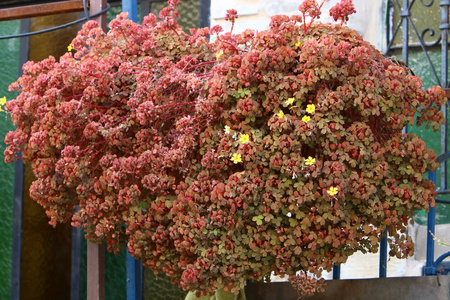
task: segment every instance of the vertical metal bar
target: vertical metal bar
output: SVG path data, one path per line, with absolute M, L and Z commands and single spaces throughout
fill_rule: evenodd
M 409 54 L 408 55 L 409 39 L 409 19 L 410 13 L 409 0 L 403 0 L 403 5 L 401 13 L 402 23 L 403 38 L 402 55 L 402 60 L 407 64 L 408 64 Z
M 441 14 L 441 21 L 440 25 L 441 35 L 441 56 L 442 54 L 441 79 L 442 85 L 444 88 L 448 88 L 448 30 L 450 29 L 449 18 L 449 12 L 450 0 L 440 0 Z M 445 123 L 444 126 L 441 126 L 441 149 L 442 153 L 447 153 L 448 149 L 447 141 L 448 127 L 447 112 L 448 104 L 445 104 L 442 108 L 443 115 L 445 119 Z M 447 162 L 445 162 L 440 165 L 441 171 L 441 189 L 447 189 Z
M 122 11 L 124 12 L 128 12 L 128 19 L 132 20 L 132 21 L 137 23 L 138 20 L 137 15 L 137 0 L 122 0 Z
M 23 214 L 23 201 L 24 167 L 23 161 L 20 158 L 15 164 L 14 198 L 13 213 L 13 229 L 12 252 L 12 270 L 11 299 L 16 300 L 20 299 L 20 283 L 21 267 L 22 245 L 22 230 L 23 224 L 22 220 Z M 23 46 L 21 42 L 21 47 Z
M 448 148 L 448 129 L 449 123 L 448 116 L 449 102 L 445 103 L 441 109 L 445 122 L 443 126 L 441 126 L 441 145 L 442 153 L 446 153 L 449 151 Z M 441 170 L 441 189 L 445 190 L 448 189 L 447 181 L 448 177 L 448 169 L 447 165 L 450 161 L 445 161 L 440 164 Z
M 200 28 L 207 27 L 211 26 L 210 25 L 210 14 L 211 0 L 200 0 Z
M 440 0 L 441 14 L 441 20 L 440 24 L 441 36 L 442 63 L 442 84 L 444 88 L 447 87 L 448 75 L 448 56 L 447 52 L 448 48 L 448 31 L 450 27 L 449 24 L 449 12 L 450 0 Z
M 391 22 L 391 14 L 392 0 L 388 0 L 386 4 L 385 15 L 385 22 L 386 40 L 385 38 L 386 45 L 385 43 L 386 48 L 384 52 L 386 55 L 390 55 L 390 50 L 388 46 L 390 45 L 391 36 L 392 28 L 391 28 L 393 24 Z
M 382 235 L 380 242 L 380 248 L 379 267 L 379 277 L 382 278 L 386 278 L 387 276 L 387 237 L 388 233 L 386 230 Z
M 80 286 L 81 282 L 80 278 L 81 270 L 81 246 L 83 237 L 82 233 L 82 229 L 74 228 L 72 230 L 72 254 L 71 259 L 72 257 L 71 264 L 71 300 L 80 300 Z
M 409 25 L 410 9 L 409 0 L 403 0 L 403 4 L 402 9 L 400 15 L 402 19 L 402 59 L 408 66 L 409 56 Z M 387 237 L 388 233 L 385 230 L 385 236 L 381 237 L 380 244 L 379 270 L 379 278 L 387 278 Z M 403 135 L 407 133 L 407 126 L 405 126 L 402 131 Z
M 428 212 L 427 233 L 427 239 L 426 258 L 426 262 L 424 271 L 425 275 L 436 275 L 436 270 L 434 267 L 434 248 L 435 220 L 435 207 L 430 207 Z M 435 183 L 436 181 L 436 172 L 429 171 L 429 179 Z
M 340 279 L 341 271 L 341 267 L 342 266 L 334 264 L 336 265 L 333 266 L 333 271 L 332 276 L 333 280 L 338 280 Z
M 131 256 L 127 250 L 126 256 L 127 282 L 127 300 L 139 300 L 143 299 L 143 279 L 142 281 L 143 275 L 143 268 L 142 263 Z
M 19 158 L 15 165 L 14 192 L 13 217 L 12 249 L 11 299 L 16 300 L 20 299 L 20 283 L 21 267 L 22 245 L 23 212 L 24 179 L 24 164 L 21 157 L 21 152 Z M 19 65 L 18 75 L 20 76 L 23 74 L 22 67 L 29 58 L 29 37 L 22 37 L 20 40 Z M 30 32 L 30 19 L 21 19 L 21 33 Z
M 149 15 L 151 11 L 151 4 L 149 0 L 142 0 L 140 3 L 140 12 L 141 22 L 143 22 L 145 16 Z
M 127 281 L 127 300 L 138 300 L 142 299 L 142 288 L 141 288 L 143 280 L 142 279 L 142 264 L 131 256 L 127 250 L 126 257 Z M 138 23 L 137 4 L 137 0 L 122 0 L 122 12 L 128 12 L 128 18 L 134 22 Z M 145 1 L 147 10 L 150 11 L 150 5 L 149 1 Z
M 127 283 L 127 300 L 136 300 L 136 265 L 134 259 L 129 253 L 127 250 L 126 257 L 126 263 Z

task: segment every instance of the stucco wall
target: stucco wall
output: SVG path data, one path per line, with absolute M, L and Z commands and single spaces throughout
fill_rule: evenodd
M 300 0 L 230 0 L 226 1 L 218 0 L 211 0 L 211 25 L 219 24 L 226 30 L 230 30 L 230 24 L 223 19 L 226 14 L 226 10 L 233 8 L 238 11 L 239 17 L 235 25 L 235 32 L 240 32 L 248 28 L 259 30 L 263 30 L 268 28 L 270 21 L 270 16 L 278 14 L 283 14 L 290 15 L 298 13 L 298 7 L 301 2 Z M 357 13 L 351 16 L 348 26 L 356 30 L 363 36 L 365 40 L 369 41 L 379 49 L 383 49 L 384 35 L 384 8 L 385 0 L 354 0 L 354 2 Z M 332 20 L 328 13 L 329 8 L 335 4 L 338 0 L 332 0 L 323 6 L 322 22 L 331 22 Z

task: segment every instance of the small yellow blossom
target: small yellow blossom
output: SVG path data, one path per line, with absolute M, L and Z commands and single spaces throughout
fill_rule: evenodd
M 240 163 L 238 162 L 242 162 L 242 159 L 241 154 L 235 153 L 232 156 L 231 161 L 235 164 Z
M 327 191 L 327 193 L 331 196 L 333 196 L 337 194 L 338 192 L 338 188 L 336 187 L 330 187 Z
M 243 144 L 245 144 L 249 142 L 249 135 L 247 134 L 241 134 L 239 138 L 239 142 Z
M 285 106 L 287 106 L 292 105 L 295 100 L 295 98 L 291 97 L 293 98 L 289 98 L 282 104 Z
M 282 119 L 284 116 L 284 114 L 282 110 L 280 110 L 277 115 L 279 119 Z
M 224 128 L 225 132 L 225 134 L 230 134 L 231 130 L 229 126 L 227 124 Z
M 316 161 L 315 158 L 313 158 L 310 156 L 306 159 L 305 164 L 305 165 L 310 166 L 316 163 L 314 162 Z
M 70 44 L 67 48 L 69 52 L 70 52 L 74 49 L 72 45 Z
M 3 108 L 3 107 L 6 103 L 7 99 L 6 101 L 6 96 L 5 96 L 1 98 L 0 99 L 0 112 L 4 111 Z
M 306 115 L 302 117 L 302 121 L 306 123 L 308 123 L 311 119 L 311 117 L 310 116 L 306 116 Z
M 299 40 L 295 45 L 296 48 L 299 48 L 302 44 L 301 40 L 300 42 Z
M 308 104 L 306 110 L 306 112 L 311 114 L 315 112 L 315 105 L 313 104 Z
M 223 53 L 223 50 L 219 50 L 221 51 L 217 52 L 215 56 L 216 56 L 216 60 L 218 60 L 222 57 Z

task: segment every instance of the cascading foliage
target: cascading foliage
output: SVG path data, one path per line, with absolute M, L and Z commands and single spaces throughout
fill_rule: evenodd
M 426 170 L 436 168 L 436 154 L 415 134 L 402 134 L 402 128 L 408 124 L 425 124 L 437 130 L 443 120 L 440 110 L 446 99 L 439 86 L 423 91 L 420 79 L 408 73 L 408 69 L 385 57 L 354 31 L 342 25 L 355 10 L 350 0 L 342 0 L 330 12 L 339 25 L 323 24 L 317 21 L 321 6 L 314 0 L 306 0 L 299 6 L 300 16 L 273 16 L 269 29 L 259 32 L 247 30 L 239 34 L 225 33 L 217 26 L 183 32 L 177 22 L 176 0 L 169 0 L 169 6 L 159 13 L 163 20 L 158 22 L 154 15 L 147 16 L 142 25 L 130 22 L 123 13 L 110 23 L 110 31 L 106 34 L 92 21 L 85 24 L 71 45 L 73 49 L 57 61 L 51 57 L 37 63 L 29 62 L 24 65 L 24 75 L 9 87 L 20 92 L 19 96 L 5 105 L 18 129 L 7 134 L 5 160 L 11 163 L 22 148 L 22 158 L 30 163 L 36 177 L 30 189 L 31 197 L 44 207 L 52 225 L 71 220 L 73 225 L 84 228 L 88 240 L 95 242 L 106 241 L 110 250 L 116 251 L 127 242 L 131 254 L 153 270 L 167 274 L 181 288 L 207 294 L 218 288 L 237 293 L 249 279 L 262 280 L 271 274 L 290 275 L 291 282 L 303 292 L 312 293 L 318 288 L 312 275 L 319 276 L 322 270 L 331 270 L 333 263 L 342 263 L 356 251 L 377 252 L 380 233 L 388 230 L 392 256 L 406 257 L 412 254 L 413 244 L 405 232 L 414 212 L 434 204 L 434 184 L 422 176 Z M 234 24 L 238 13 L 231 9 L 226 18 Z M 214 35 L 214 42 L 208 42 L 208 35 Z

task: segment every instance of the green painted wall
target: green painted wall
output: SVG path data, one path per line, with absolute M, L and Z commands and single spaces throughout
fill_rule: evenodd
M 4 139 L 6 132 L 12 130 L 13 126 L 10 120 L 6 118 L 5 112 L 0 112 L 0 171 L 0 267 L 0 299 L 9 299 L 11 291 L 11 257 L 12 235 L 13 201 L 14 169 L 14 164 L 8 164 L 4 163 L 4 159 L 3 152 L 5 148 Z M 14 94 L 8 92 L 8 86 L 18 78 L 19 39 L 8 39 L 6 40 L 0 40 L 0 98 L 6 96 L 8 100 L 14 98 Z M 8 21 L 6 22 L 0 22 L 0 36 L 8 35 L 18 33 L 20 21 Z

